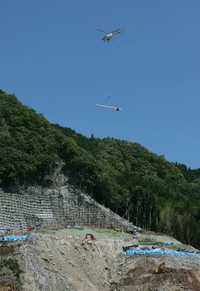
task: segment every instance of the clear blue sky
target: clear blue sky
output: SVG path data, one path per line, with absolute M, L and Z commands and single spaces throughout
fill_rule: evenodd
M 49 120 L 74 129 L 83 134 L 101 137 L 110 136 L 140 143 L 158 154 L 164 154 L 168 160 L 182 162 L 193 168 L 200 167 L 200 136 L 199 132 L 200 112 L 200 0 L 128 0 L 124 1 L 104 0 L 55 0 L 8 0 L 0 2 L 0 88 L 15 94 L 23 103 L 34 108 L 39 112 L 44 114 Z M 97 28 L 108 31 L 119 27 L 125 28 L 125 32 L 121 37 L 117 38 L 110 44 L 104 44 L 101 40 L 101 33 L 97 32 Z M 123 112 L 113 112 L 100 110 L 95 107 L 96 102 L 103 102 L 108 95 L 112 96 L 112 102 L 123 107 Z

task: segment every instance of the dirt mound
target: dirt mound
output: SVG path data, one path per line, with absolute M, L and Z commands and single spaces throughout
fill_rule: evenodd
M 158 264 L 151 258 L 147 258 L 141 261 L 134 267 L 128 267 L 118 282 L 113 282 L 111 287 L 111 291 L 131 291 L 135 290 L 140 291 L 146 290 L 151 291 L 158 291 L 163 290 L 168 291 L 189 290 L 200 291 L 200 273 L 198 270 L 186 269 L 178 269 L 170 267 L 167 267 L 165 262 Z
M 15 283 L 9 282 L 3 282 L 5 283 L 0 283 L 0 291 L 17 291 L 17 289 Z

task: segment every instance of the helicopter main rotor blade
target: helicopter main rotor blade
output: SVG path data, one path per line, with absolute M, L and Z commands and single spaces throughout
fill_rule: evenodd
M 114 36 L 115 35 L 120 34 L 124 34 L 126 30 L 124 28 L 120 28 L 120 29 L 115 30 L 112 32 Z
M 121 29 L 117 29 L 117 30 L 112 31 L 112 34 L 120 34 L 122 32 Z
M 96 29 L 98 31 L 106 34 L 108 33 L 100 29 Z

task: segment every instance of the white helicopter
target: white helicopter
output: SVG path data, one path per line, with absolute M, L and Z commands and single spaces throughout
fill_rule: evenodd
M 117 106 L 109 105 L 100 104 L 96 104 L 97 107 L 99 107 L 107 109 L 112 109 L 114 111 L 122 111 L 122 108 Z
M 98 29 L 96 30 L 103 33 L 104 33 L 104 35 L 102 39 L 103 41 L 109 43 L 113 38 L 114 37 L 122 33 L 121 29 L 120 28 L 115 30 L 114 30 L 110 32 L 106 32 L 102 30 Z
M 105 104 L 109 102 L 108 101 L 111 97 L 109 96 L 108 95 L 107 100 L 104 104 L 96 104 L 96 106 L 101 108 L 104 109 L 102 108 L 106 109 L 110 109 L 114 111 L 122 111 L 122 108 L 118 106 Z

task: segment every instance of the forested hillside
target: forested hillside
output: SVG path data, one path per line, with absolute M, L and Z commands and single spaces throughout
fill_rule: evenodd
M 99 202 L 110 208 L 122 216 L 129 219 L 135 224 L 144 228 L 166 232 L 185 242 L 200 246 L 200 169 L 192 170 L 181 164 L 173 164 L 165 160 L 164 156 L 159 156 L 149 151 L 139 144 L 111 138 L 98 139 L 93 136 L 88 138 L 68 128 L 64 128 L 58 125 L 51 124 L 41 115 L 21 104 L 15 96 L 0 91 L 0 187 L 6 189 L 12 186 L 26 186 L 36 184 L 50 186 L 52 182 L 51 175 L 59 165 L 62 165 L 62 172 L 69 178 L 69 182 L 78 187 L 89 194 Z

